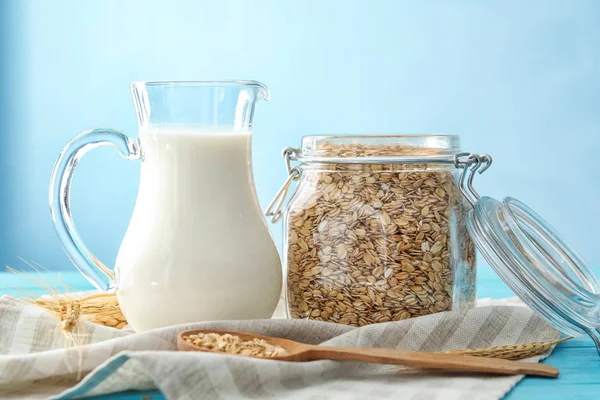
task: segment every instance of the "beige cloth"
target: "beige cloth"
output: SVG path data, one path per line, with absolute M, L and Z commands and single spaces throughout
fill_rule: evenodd
M 57 328 L 57 319 L 39 308 L 6 296 L 0 299 L 0 398 L 45 398 L 53 395 L 61 399 L 82 397 L 134 389 L 158 388 L 170 399 L 272 398 L 285 399 L 419 399 L 437 400 L 467 399 L 496 400 L 506 393 L 523 377 L 456 374 L 401 370 L 397 367 L 349 362 L 319 361 L 299 363 L 264 360 L 216 354 L 175 352 L 176 336 L 183 329 L 228 329 L 284 337 L 307 343 L 328 345 L 397 348 L 413 350 L 436 351 L 465 348 L 478 348 L 557 339 L 561 334 L 527 308 L 511 306 L 478 307 L 464 314 L 449 312 L 403 321 L 385 323 L 356 328 L 328 323 L 302 320 L 267 320 L 206 322 L 166 328 L 138 334 L 132 334 L 84 322 L 82 328 L 87 334 L 85 346 L 63 350 L 65 339 Z M 76 382 L 78 368 L 86 375 L 82 381 Z

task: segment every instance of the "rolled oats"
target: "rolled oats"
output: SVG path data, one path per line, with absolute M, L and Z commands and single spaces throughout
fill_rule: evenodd
M 287 351 L 281 347 L 273 345 L 263 339 L 255 338 L 250 341 L 243 341 L 238 335 L 211 333 L 204 333 L 201 332 L 183 337 L 186 342 L 195 346 L 211 351 L 255 357 L 272 357 L 287 354 Z
M 291 201 L 287 219 L 287 303 L 291 318 L 307 318 L 356 326 L 405 319 L 447 310 L 472 306 L 475 296 L 475 263 L 474 248 L 465 227 L 464 220 L 467 205 L 463 202 L 453 170 L 447 166 L 427 164 L 314 164 L 302 166 L 302 176 L 298 192 Z M 395 145 L 336 144 L 324 143 L 319 150 L 321 155 L 338 157 L 424 155 L 437 154 L 432 150 Z

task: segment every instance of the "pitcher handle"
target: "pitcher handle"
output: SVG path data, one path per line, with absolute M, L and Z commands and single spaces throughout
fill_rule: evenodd
M 114 272 L 102 263 L 90 252 L 81 239 L 76 229 L 71 215 L 70 202 L 70 189 L 74 171 L 80 158 L 88 151 L 96 147 L 105 146 L 111 146 L 116 148 L 125 159 L 141 159 L 141 152 L 138 140 L 131 140 L 124 134 L 118 131 L 110 129 L 92 129 L 81 133 L 72 139 L 63 149 L 53 169 L 49 191 L 49 202 L 52 220 L 67 255 L 76 267 L 98 290 L 105 291 L 112 287 L 115 282 Z M 97 270 L 109 278 L 109 284 L 99 275 Z

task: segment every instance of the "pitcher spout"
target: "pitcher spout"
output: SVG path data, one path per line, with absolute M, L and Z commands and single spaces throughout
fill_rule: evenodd
M 253 85 L 257 87 L 257 99 L 263 99 L 267 101 L 270 100 L 270 91 L 268 87 L 263 83 L 258 81 L 248 81 Z

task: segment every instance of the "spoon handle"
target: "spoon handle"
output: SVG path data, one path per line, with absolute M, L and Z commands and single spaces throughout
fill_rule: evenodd
M 547 365 L 527 362 L 520 362 L 498 359 L 450 354 L 421 352 L 378 348 L 355 348 L 312 346 L 302 353 L 303 361 L 316 360 L 338 360 L 400 365 L 411 367 L 458 371 L 462 371 L 511 375 L 531 375 L 547 377 L 557 377 L 559 373 L 557 369 Z

